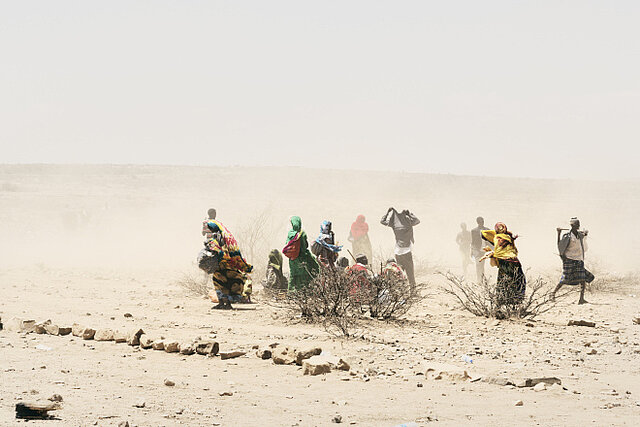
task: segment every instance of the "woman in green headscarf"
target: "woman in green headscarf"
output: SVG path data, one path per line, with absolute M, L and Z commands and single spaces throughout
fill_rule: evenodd
M 287 244 L 282 252 L 289 258 L 289 264 L 290 274 L 288 287 L 289 291 L 296 290 L 308 285 L 311 281 L 319 272 L 319 264 L 308 248 L 308 242 L 306 233 L 302 229 L 302 222 L 299 216 L 293 216 L 290 221 L 292 228 L 289 232 Z

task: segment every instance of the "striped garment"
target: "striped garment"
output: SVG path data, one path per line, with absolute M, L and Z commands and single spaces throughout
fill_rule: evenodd
M 584 261 L 574 260 L 567 258 L 563 258 L 563 269 L 562 276 L 560 280 L 560 284 L 572 285 L 576 285 L 584 283 L 591 283 L 594 279 L 594 275 L 584 268 Z

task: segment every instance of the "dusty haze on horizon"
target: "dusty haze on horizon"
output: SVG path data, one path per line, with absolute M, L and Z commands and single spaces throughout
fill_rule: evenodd
M 60 1 L 4 2 L 0 8 L 0 49 L 4 59 L 0 72 L 0 158 L 3 163 L 83 163 L 288 166 L 462 174 L 468 175 L 620 180 L 640 180 L 637 118 L 640 112 L 639 2 L 628 1 L 604 2 L 584 1 L 400 2 L 364 1 L 315 3 L 292 1 L 201 2 L 191 1 L 88 2 Z

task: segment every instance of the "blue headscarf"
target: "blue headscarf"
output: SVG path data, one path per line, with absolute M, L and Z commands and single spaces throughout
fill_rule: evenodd
M 337 246 L 333 244 L 328 243 L 324 240 L 328 239 L 332 242 L 334 242 L 334 234 L 331 229 L 332 225 L 331 221 L 325 220 L 322 224 L 320 230 L 320 234 L 316 240 L 316 243 L 329 250 L 336 253 L 342 250 L 342 246 Z

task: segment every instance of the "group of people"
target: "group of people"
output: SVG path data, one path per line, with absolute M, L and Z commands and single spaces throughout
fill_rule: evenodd
M 302 219 L 298 216 L 291 216 L 290 221 L 291 228 L 288 233 L 286 243 L 281 253 L 278 249 L 273 249 L 269 254 L 265 283 L 266 288 L 294 291 L 308 285 L 319 273 L 321 268 L 331 268 L 372 271 L 369 264 L 372 260 L 372 248 L 369 236 L 369 226 L 364 215 L 358 215 L 351 226 L 348 240 L 352 243 L 354 265 L 349 268 L 350 262 L 345 256 L 339 256 L 344 246 L 337 245 L 331 221 L 323 221 L 318 237 L 309 244 L 308 236 L 302 227 Z M 214 309 L 230 309 L 232 302 L 241 302 L 250 300 L 250 291 L 245 284 L 250 281 L 248 274 L 254 269 L 242 256 L 236 240 L 226 227 L 216 219 L 216 210 L 212 208 L 203 222 L 202 234 L 205 239 L 204 246 L 198 257 L 198 264 L 207 274 L 212 276 L 217 304 Z M 414 241 L 413 228 L 420 222 L 414 214 L 407 210 L 399 211 L 394 208 L 389 208 L 379 223 L 392 229 L 395 236 L 395 258 L 387 260 L 383 270 L 384 274 L 394 274 L 407 280 L 415 287 L 415 278 L 412 252 Z M 289 259 L 289 279 L 285 277 L 283 269 L 283 255 Z
M 466 224 L 461 224 L 461 230 L 456 237 L 456 241 L 459 246 L 461 254 L 463 271 L 466 277 L 468 265 L 474 260 L 476 265 L 476 278 L 479 283 L 486 280 L 484 272 L 484 261 L 488 259 L 491 265 L 497 267 L 498 271 L 496 292 L 498 305 L 511 304 L 519 304 L 525 298 L 526 278 L 518 257 L 518 251 L 515 245 L 515 241 L 518 236 L 510 232 L 504 223 L 498 222 L 492 230 L 484 226 L 484 218 L 477 217 L 477 227 L 468 232 Z M 575 217 L 570 219 L 570 228 L 557 228 L 557 243 L 559 254 L 563 264 L 563 270 L 561 278 L 552 295 L 553 299 L 561 287 L 565 285 L 580 285 L 580 294 L 578 304 L 586 303 L 584 296 L 586 285 L 594 280 L 594 276 L 585 268 L 584 261 L 585 251 L 587 250 L 586 239 L 588 231 L 580 231 L 580 221 Z
M 282 252 L 274 248 L 269 255 L 265 286 L 274 289 L 295 291 L 309 285 L 323 268 L 371 271 L 372 249 L 369 237 L 369 227 L 363 214 L 358 216 L 351 226 L 348 239 L 352 244 L 354 265 L 349 267 L 350 262 L 345 256 L 339 256 L 344 247 L 337 244 L 331 221 L 326 220 L 322 222 L 319 235 L 310 245 L 300 217 L 295 215 L 290 218 L 290 229 Z M 476 277 L 479 282 L 485 281 L 484 261 L 488 260 L 498 271 L 496 289 L 499 304 L 519 304 L 525 297 L 526 279 L 515 243 L 518 236 L 513 234 L 504 223 L 498 222 L 492 230 L 485 226 L 483 217 L 477 217 L 477 227 L 468 232 L 466 224 L 461 224 L 461 230 L 456 239 L 462 255 L 464 273 L 473 259 L 476 265 Z M 207 217 L 203 223 L 202 234 L 205 238 L 204 248 L 199 255 L 199 266 L 212 277 L 218 309 L 230 309 L 232 302 L 250 301 L 251 281 L 248 275 L 254 268 L 243 257 L 237 242 L 231 233 L 216 217 L 216 209 L 209 209 Z M 415 242 L 413 228 L 421 222 L 410 210 L 399 211 L 391 206 L 380 220 L 380 224 L 393 230 L 395 238 L 394 258 L 386 261 L 384 272 L 398 274 L 407 280 L 414 289 L 416 284 L 412 251 Z M 584 266 L 587 231 L 580 231 L 580 220 L 572 217 L 569 229 L 559 228 L 557 241 L 559 253 L 563 263 L 562 277 L 553 295 L 564 285 L 581 285 L 579 304 L 585 303 L 584 292 L 587 284 L 595 278 Z M 283 269 L 283 255 L 289 259 L 289 279 L 285 277 Z

